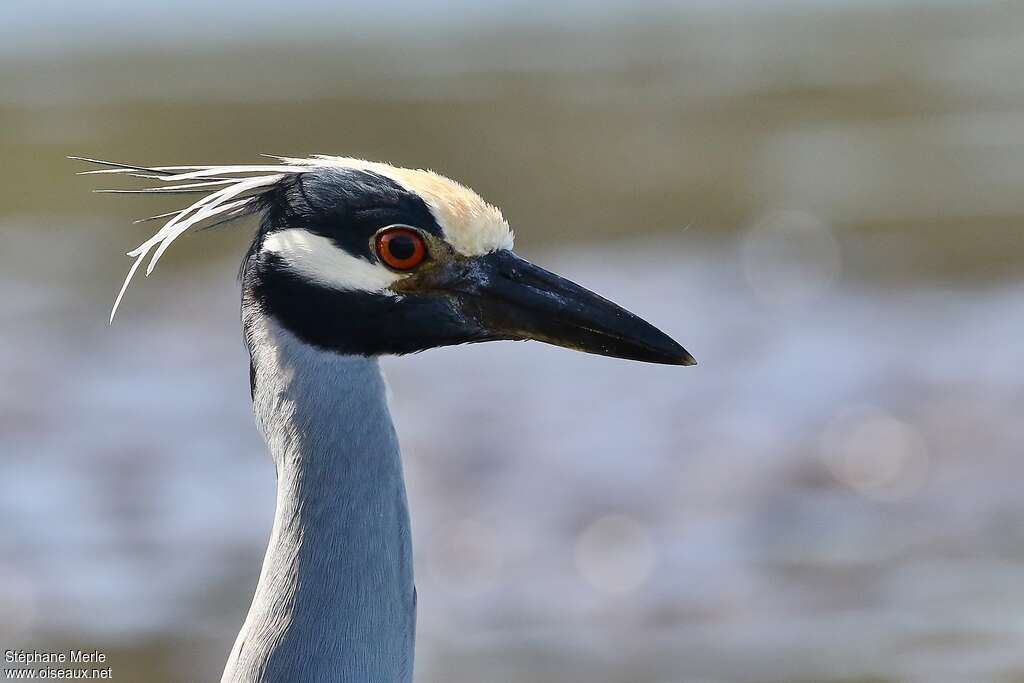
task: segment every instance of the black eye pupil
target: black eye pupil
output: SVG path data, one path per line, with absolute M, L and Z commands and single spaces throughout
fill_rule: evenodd
M 416 251 L 416 245 L 414 241 L 411 237 L 402 235 L 394 237 L 388 241 L 388 249 L 394 258 L 400 260 L 405 260 L 413 257 Z

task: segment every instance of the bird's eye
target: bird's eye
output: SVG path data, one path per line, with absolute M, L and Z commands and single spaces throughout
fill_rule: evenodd
M 427 248 L 421 235 L 414 229 L 403 227 L 393 227 L 382 230 L 377 234 L 375 244 L 378 257 L 387 265 L 393 269 L 404 271 L 414 269 L 424 261 L 427 255 Z

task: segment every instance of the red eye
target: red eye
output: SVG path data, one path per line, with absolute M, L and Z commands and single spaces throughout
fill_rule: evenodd
M 427 255 L 427 250 L 422 236 L 416 231 L 410 228 L 400 227 L 395 227 L 380 231 L 376 237 L 376 251 L 378 256 L 385 264 L 394 269 L 404 271 L 414 269 L 424 261 Z

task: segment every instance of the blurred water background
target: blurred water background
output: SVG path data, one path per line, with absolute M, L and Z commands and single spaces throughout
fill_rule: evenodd
M 254 162 L 258 153 L 347 155 L 429 167 L 466 182 L 503 208 L 516 230 L 520 252 L 652 319 L 691 350 L 701 364 L 685 371 L 585 356 L 534 344 L 489 344 L 384 361 L 407 461 L 420 593 L 418 680 L 431 682 L 758 683 L 807 681 L 1024 682 L 1024 421 L 1024 191 L 1024 5 L 1018 2 L 768 1 L 410 3 L 224 2 L 6 1 L 0 6 L 0 550 L 0 648 L 96 647 L 108 653 L 116 681 L 216 681 L 255 584 L 274 504 L 273 468 L 252 422 L 234 276 L 252 225 L 198 234 L 176 243 L 152 278 L 137 281 L 111 328 L 105 318 L 129 261 L 122 254 L 149 234 L 130 220 L 176 208 L 174 201 L 91 195 L 97 179 L 76 177 L 69 153 L 150 164 Z

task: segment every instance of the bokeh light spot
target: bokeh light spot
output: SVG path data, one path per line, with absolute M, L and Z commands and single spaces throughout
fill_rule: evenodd
M 765 214 L 743 235 L 740 247 L 744 274 L 751 289 L 764 302 L 774 306 L 790 306 L 804 304 L 814 299 L 830 287 L 841 271 L 841 254 L 839 245 L 828 225 L 811 214 L 797 211 L 777 211 Z
M 822 438 L 822 454 L 828 467 L 836 479 L 861 494 L 875 499 L 892 500 L 908 497 L 919 491 L 927 477 L 929 466 L 929 459 L 924 439 L 914 427 L 892 416 L 873 409 L 852 409 L 839 414 L 827 425 Z
M 601 592 L 614 594 L 627 592 L 640 586 L 649 576 L 655 560 L 655 548 L 649 530 L 637 520 L 621 514 L 612 514 L 600 518 L 593 522 L 578 536 L 575 549 L 575 558 L 577 569 L 586 582 Z

